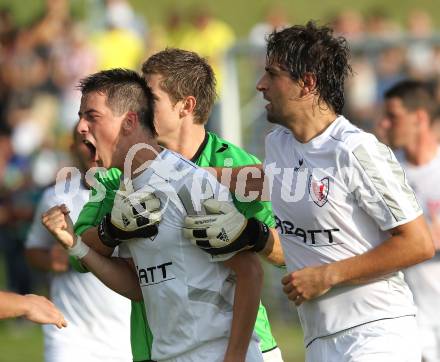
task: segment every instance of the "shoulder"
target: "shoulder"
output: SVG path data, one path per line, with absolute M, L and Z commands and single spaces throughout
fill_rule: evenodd
M 267 135 L 266 137 L 266 141 L 276 139 L 276 138 L 292 136 L 292 134 L 290 130 L 285 127 L 280 125 L 276 125 Z
M 334 143 L 333 147 L 337 151 L 341 152 L 354 153 L 365 148 L 376 149 L 382 145 L 374 135 L 363 130 L 354 125 L 346 119 L 341 116 L 343 118 L 336 126 L 330 134 L 330 142 Z
M 108 189 L 118 189 L 120 183 L 121 171 L 115 168 L 112 168 L 104 172 L 100 172 L 96 174 L 96 180 L 102 184 Z
M 224 139 L 213 133 L 209 132 L 208 134 L 209 138 L 207 145 L 205 146 L 205 150 L 210 152 L 212 161 L 210 166 L 227 166 L 220 162 L 228 158 L 232 160 L 232 165 L 227 165 L 230 167 L 243 166 L 245 165 L 261 163 L 261 161 L 254 155 L 248 152 L 242 148 Z

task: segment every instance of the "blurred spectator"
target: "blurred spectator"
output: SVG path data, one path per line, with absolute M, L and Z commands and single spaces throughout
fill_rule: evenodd
M 376 8 L 370 9 L 367 13 L 365 20 L 365 31 L 367 36 L 371 38 L 388 39 L 394 39 L 401 34 L 401 30 L 399 25 L 394 21 L 390 17 L 384 9 L 379 7 L 380 8 Z
M 412 10 L 408 15 L 407 24 L 408 35 L 411 41 L 407 49 L 408 72 L 411 77 L 422 79 L 433 73 L 434 67 L 434 50 L 429 41 L 433 34 L 432 24 L 432 20 L 430 16 L 427 12 L 419 10 Z
M 77 121 L 77 111 L 79 108 L 81 94 L 76 88 L 79 80 L 85 76 L 94 72 L 97 70 L 97 57 L 90 45 L 87 39 L 87 34 L 82 24 L 76 23 L 69 23 L 64 32 L 64 39 L 63 45 L 54 50 L 54 61 L 53 74 L 54 80 L 60 90 L 60 122 L 59 127 L 66 131 L 70 130 Z
M 264 12 L 264 21 L 256 24 L 252 27 L 249 33 L 249 41 L 253 44 L 261 46 L 266 46 L 266 37 L 275 30 L 280 30 L 291 25 L 287 17 L 287 10 L 280 4 L 271 4 Z
M 353 10 L 344 10 L 336 15 L 331 23 L 335 33 L 345 37 L 348 41 L 357 41 L 361 40 L 364 36 L 364 20 L 362 15 L 359 11 Z
M 221 89 L 222 79 L 222 74 L 221 63 L 226 52 L 233 44 L 235 40 L 235 35 L 230 25 L 219 19 L 213 17 L 208 9 L 203 7 L 199 7 L 194 9 L 191 22 L 192 26 L 186 33 L 180 43 L 179 47 L 184 49 L 193 51 L 206 58 L 213 68 L 216 75 L 217 83 L 217 90 Z
M 106 28 L 92 37 L 92 45 L 97 55 L 97 68 L 100 70 L 115 68 L 122 68 L 137 69 L 139 66 L 145 51 L 144 37 L 135 30 L 130 25 L 137 21 L 129 4 L 125 1 L 117 0 L 110 0 L 107 2 L 106 15 Z

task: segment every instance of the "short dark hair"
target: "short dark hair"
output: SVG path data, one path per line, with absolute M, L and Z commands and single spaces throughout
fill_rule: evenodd
M 208 64 L 206 60 L 194 52 L 173 48 L 168 48 L 149 57 L 142 65 L 142 72 L 144 77 L 154 74 L 157 74 L 163 77 L 160 86 L 170 97 L 174 104 L 188 96 L 193 96 L 197 99 L 194 113 L 196 123 L 202 124 L 207 122 L 216 98 L 216 79 L 212 67 Z
M 309 21 L 305 26 L 297 25 L 279 31 L 275 31 L 268 36 L 267 41 L 267 59 L 268 63 L 276 62 L 290 73 L 291 78 L 297 81 L 303 79 L 306 73 L 313 73 L 316 77 L 316 89 L 319 95 L 319 99 L 323 101 L 337 113 L 341 113 L 344 105 L 344 85 L 345 79 L 351 72 L 351 67 L 348 60 L 350 55 L 348 44 L 345 38 L 333 36 L 333 30 L 329 27 L 324 26 L 318 27 L 315 22 Z
M 384 95 L 385 99 L 396 98 L 401 100 L 405 108 L 411 111 L 415 111 L 418 109 L 423 109 L 427 112 L 431 119 L 433 118 L 436 110 L 436 104 L 432 87 L 427 83 L 422 81 L 407 79 L 399 82 L 386 91 Z
M 137 72 L 128 69 L 117 68 L 98 72 L 90 75 L 80 80 L 78 88 L 84 95 L 93 92 L 99 92 L 107 95 L 106 103 L 113 112 L 120 114 L 129 111 L 136 112 L 141 122 L 141 125 L 150 131 L 154 137 L 157 133 L 154 124 L 154 99 L 151 91 L 145 81 Z

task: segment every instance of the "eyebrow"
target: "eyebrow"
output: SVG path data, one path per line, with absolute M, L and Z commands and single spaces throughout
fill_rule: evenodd
M 280 66 L 277 66 L 269 65 L 265 67 L 265 71 L 268 72 L 270 71 L 276 73 L 288 72 L 287 70 Z
M 96 113 L 100 114 L 100 112 L 94 109 L 89 109 L 84 112 L 79 111 L 78 114 L 78 116 L 82 117 L 80 116 L 83 114 L 88 115 L 95 112 Z

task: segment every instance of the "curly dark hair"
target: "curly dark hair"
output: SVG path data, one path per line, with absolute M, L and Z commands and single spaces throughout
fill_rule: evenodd
M 141 122 L 141 125 L 150 131 L 153 136 L 157 135 L 154 123 L 154 99 L 151 90 L 148 86 L 143 78 L 133 70 L 118 68 L 98 72 L 90 75 L 80 80 L 78 88 L 84 95 L 93 92 L 99 92 L 105 94 L 107 98 L 106 102 L 110 109 L 118 114 L 121 114 L 128 111 L 136 112 Z
M 285 69 L 295 81 L 301 80 L 307 72 L 316 76 L 316 89 L 319 95 L 319 99 L 332 108 L 335 113 L 341 113 L 344 105 L 344 83 L 345 79 L 352 71 L 349 61 L 350 52 L 346 39 L 342 37 L 335 37 L 331 28 L 326 26 L 318 27 L 314 21 L 309 21 L 305 26 L 297 25 L 279 31 L 275 31 L 268 36 L 267 43 L 267 60 L 269 64 L 275 62 Z
M 196 123 L 203 124 L 207 122 L 216 98 L 216 79 L 212 68 L 205 59 L 194 52 L 175 48 L 168 48 L 149 57 L 142 65 L 142 72 L 144 77 L 153 74 L 158 74 L 162 76 L 161 87 L 170 97 L 174 104 L 188 96 L 192 96 L 196 98 L 196 104 L 194 113 Z

